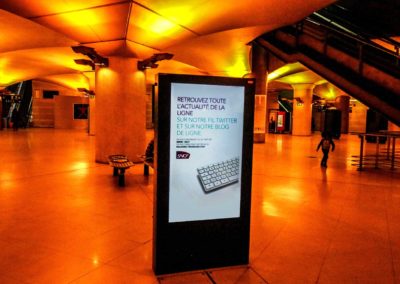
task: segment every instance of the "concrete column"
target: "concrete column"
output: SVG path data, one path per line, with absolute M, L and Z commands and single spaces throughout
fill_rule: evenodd
M 95 97 L 89 97 L 89 135 L 94 136 L 96 132 L 96 114 L 95 116 L 96 110 L 96 106 Z
M 292 131 L 292 135 L 306 136 L 311 135 L 312 110 L 312 96 L 313 92 L 314 84 L 293 84 L 292 86 L 294 91 L 293 108 L 293 116 Z
M 89 96 L 89 135 L 94 136 L 96 132 L 96 114 L 95 116 L 96 110 L 96 101 L 95 96 Z M 89 85 L 89 89 L 95 92 L 95 77 L 91 72 L 90 75 L 86 76 L 88 77 Z
M 2 107 L 2 98 L 0 95 L 0 130 L 4 129 L 3 128 L 3 122 Z
M 137 60 L 128 58 L 116 57 L 109 57 L 109 68 L 100 68 L 96 70 L 96 80 L 95 84 L 96 102 L 96 154 L 96 162 L 106 162 L 109 155 L 116 154 L 126 154 L 131 161 L 138 161 L 138 155 L 143 155 L 145 148 L 145 77 L 144 72 L 137 70 Z
M 266 97 L 267 83 L 267 71 L 266 56 L 266 52 L 264 48 L 255 43 L 252 46 L 252 74 L 256 81 L 256 85 L 255 90 L 256 94 L 255 101 L 254 124 L 254 143 L 264 143 L 265 141 L 266 126 L 267 112 Z
M 341 111 L 341 133 L 348 133 L 349 127 L 349 107 L 350 97 L 348 96 L 343 96 L 343 95 L 336 98 L 335 104 L 336 108 Z

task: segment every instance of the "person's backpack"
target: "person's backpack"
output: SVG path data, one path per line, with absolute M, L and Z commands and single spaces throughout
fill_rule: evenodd
M 322 143 L 322 149 L 325 150 L 329 150 L 330 148 L 330 144 L 331 144 L 329 139 L 324 139 Z

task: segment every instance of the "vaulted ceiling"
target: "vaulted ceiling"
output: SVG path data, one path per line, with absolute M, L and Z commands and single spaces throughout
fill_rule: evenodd
M 77 65 L 73 60 L 84 56 L 73 53 L 71 46 L 80 44 L 95 48 L 98 53 L 104 56 L 122 56 L 143 59 L 160 52 L 169 52 L 174 54 L 173 61 L 161 61 L 160 70 L 171 72 L 195 73 L 231 76 L 242 76 L 249 72 L 249 42 L 261 34 L 279 27 L 296 22 L 313 12 L 335 1 L 333 0 L 251 0 L 247 1 L 215 0 L 142 0 L 132 1 L 110 0 L 0 0 L 0 88 L 27 79 L 43 78 L 47 80 L 72 82 L 71 78 L 76 78 L 75 83 L 69 86 L 75 88 L 77 84 L 89 85 L 88 81 L 91 76 L 85 76 L 90 70 L 87 66 Z

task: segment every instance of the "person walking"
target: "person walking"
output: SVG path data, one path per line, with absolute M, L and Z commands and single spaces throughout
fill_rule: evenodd
M 11 116 L 12 120 L 13 126 L 14 131 L 17 131 L 19 126 L 19 111 L 15 108 L 12 113 L 12 118 Z
M 332 146 L 332 152 L 334 151 L 335 147 L 335 145 L 330 134 L 325 132 L 322 133 L 322 138 L 316 150 L 317 151 L 321 148 L 323 153 L 323 157 L 321 161 L 321 167 L 323 167 L 327 168 L 327 162 L 329 155 L 329 151 L 331 148 Z
M 275 133 L 276 125 L 276 123 L 273 117 L 271 117 L 269 124 L 269 132 L 271 133 Z

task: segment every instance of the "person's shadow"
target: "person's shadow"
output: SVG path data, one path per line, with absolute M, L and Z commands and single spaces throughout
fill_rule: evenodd
M 330 193 L 329 190 L 328 180 L 327 171 L 325 167 L 321 167 L 321 185 L 319 191 L 320 200 L 323 201 L 327 201 L 329 198 Z

